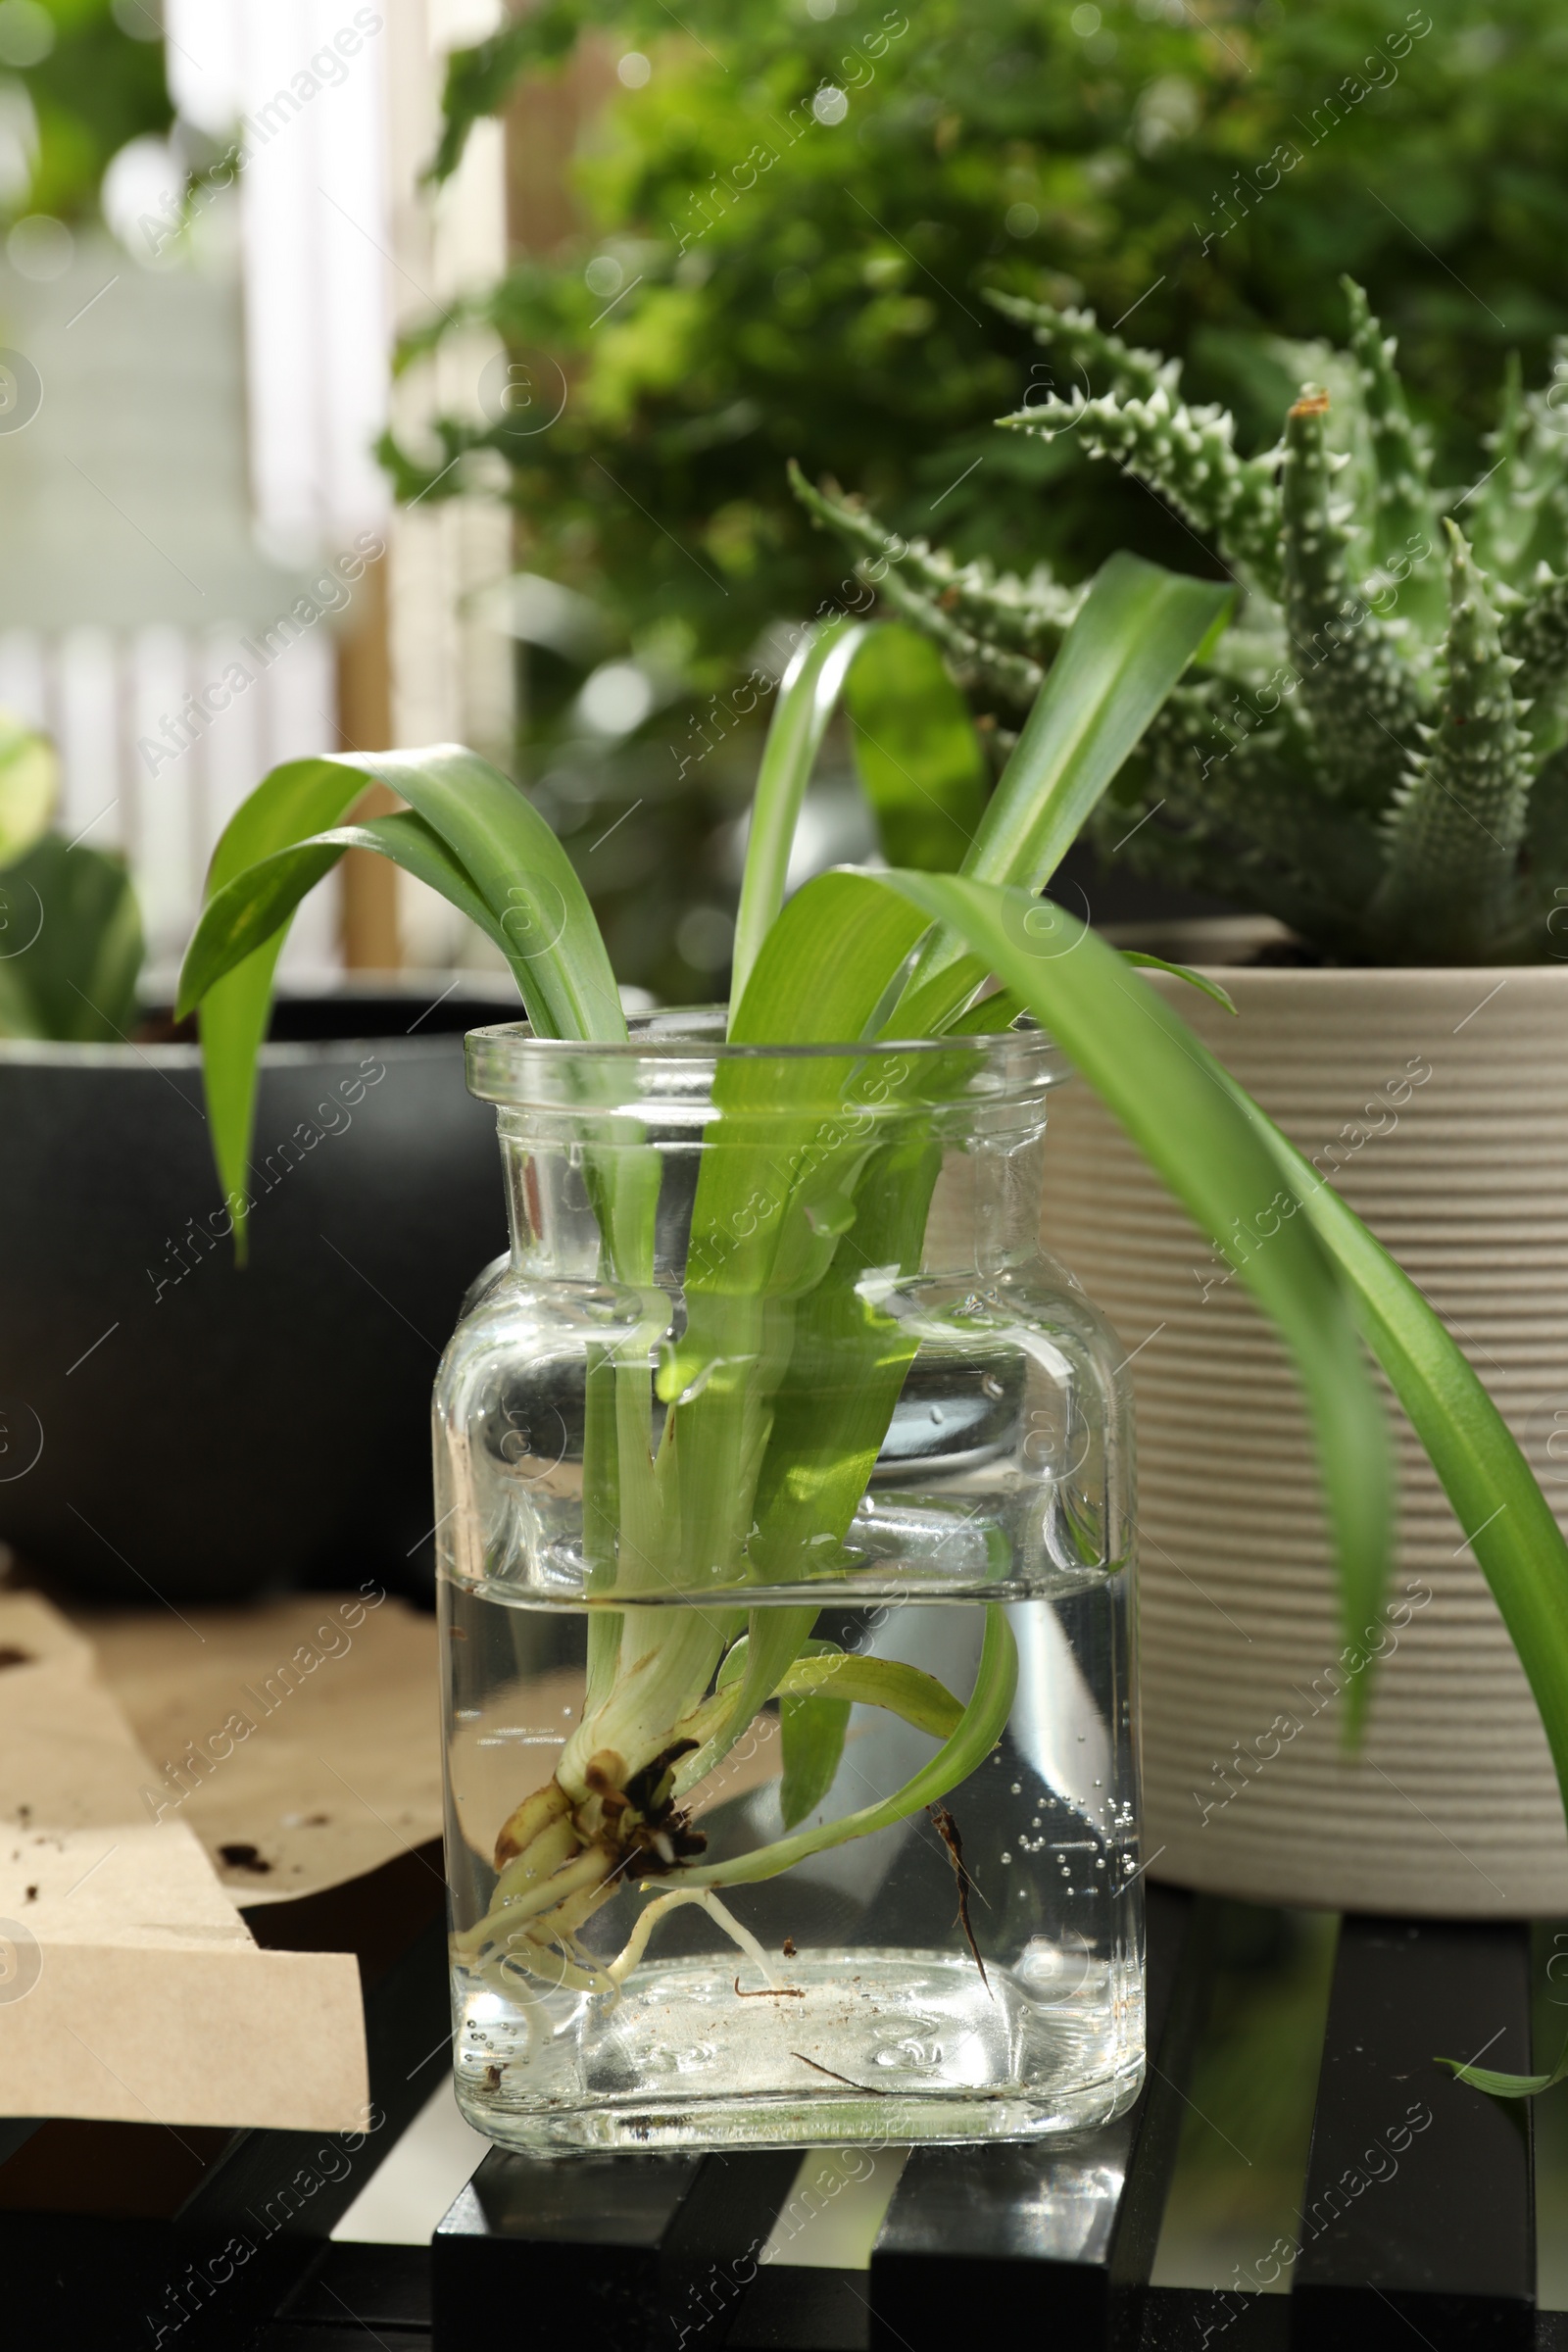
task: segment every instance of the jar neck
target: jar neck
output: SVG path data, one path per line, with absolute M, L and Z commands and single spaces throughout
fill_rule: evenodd
M 1022 1129 L 962 1140 L 931 1135 L 886 1139 L 847 1156 L 840 1188 L 817 1167 L 793 1177 L 786 1157 L 757 1151 L 752 1182 L 727 1194 L 718 1229 L 746 1244 L 780 1217 L 796 1227 L 794 1247 L 822 1248 L 824 1270 L 834 1234 L 867 1270 L 956 1279 L 994 1274 L 1038 1250 L 1045 1165 L 1044 1113 Z M 697 1141 L 610 1146 L 591 1133 L 572 1139 L 505 1108 L 499 1115 L 514 1270 L 524 1279 L 598 1283 L 606 1273 L 600 1212 L 621 1152 L 636 1152 L 642 1159 L 653 1234 L 652 1278 L 661 1289 L 684 1288 L 693 1250 L 693 1228 L 713 1205 L 700 1191 L 706 1148 Z M 648 1155 L 657 1155 L 657 1180 Z
M 695 1250 L 712 1287 L 778 1296 L 811 1289 L 846 1250 L 867 1272 L 973 1274 L 1037 1247 L 1047 1094 L 1068 1072 L 1058 1049 L 1035 1029 L 890 1043 L 770 1045 L 731 1042 L 719 1007 L 638 1016 L 623 1043 L 594 1045 L 537 1038 L 521 1023 L 470 1033 L 466 1047 L 470 1090 L 495 1103 L 506 1165 L 514 1265 L 543 1279 L 682 1286 Z

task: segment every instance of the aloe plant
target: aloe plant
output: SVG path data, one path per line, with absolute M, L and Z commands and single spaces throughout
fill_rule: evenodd
M 1311 1415 L 1349 1628 L 1376 1606 L 1390 1531 L 1389 1449 L 1364 1345 L 1382 1360 L 1459 1508 L 1525 1658 L 1561 1770 L 1568 1777 L 1568 1552 L 1506 1428 L 1424 1299 L 1119 954 L 1040 895 L 1072 840 L 1225 612 L 1228 591 L 1117 556 L 1079 601 L 996 790 L 964 841 L 981 753 L 955 686 L 899 624 L 835 622 L 806 638 L 781 688 L 759 779 L 742 898 L 729 1038 L 761 1045 L 844 1044 L 826 1094 L 822 1057 L 723 1063 L 694 1208 L 684 1334 L 664 1350 L 653 1254 L 654 1155 L 621 1149 L 587 1168 L 607 1277 L 651 1300 L 646 1326 L 604 1348 L 588 1373 L 583 1469 L 584 1543 L 593 1610 L 584 1709 L 550 1781 L 522 1792 L 497 1842 L 493 1907 L 462 1939 L 475 1958 L 494 1945 L 545 1980 L 613 1995 L 670 1907 L 697 1900 L 751 1951 L 720 1894 L 940 1801 L 989 1750 L 1009 1708 L 1017 1661 L 1004 1610 L 989 1607 L 981 1662 L 966 1697 L 905 1666 L 835 1652 L 814 1638 L 815 1604 L 744 1610 L 744 1583 L 800 1580 L 811 1540 L 843 1538 L 889 1425 L 908 1358 L 900 1325 L 856 1279 L 861 1263 L 915 1264 L 932 1176 L 928 1154 L 847 1149 L 833 1121 L 864 1041 L 983 1033 L 1028 1013 L 1048 1026 L 1203 1230 L 1243 1233 L 1262 1200 L 1282 1203 L 1277 1235 L 1237 1267 L 1290 1346 Z M 214 1143 L 239 1234 L 258 1058 L 276 956 L 298 902 L 349 847 L 375 849 L 444 893 L 507 955 L 534 1030 L 551 1038 L 618 1042 L 626 1033 L 613 974 L 575 871 L 530 802 L 468 751 L 301 760 L 274 770 L 240 808 L 220 844 L 181 980 L 180 1008 L 200 1007 Z M 883 760 L 871 788 L 888 833 L 919 839 L 928 862 L 823 874 L 784 902 L 789 844 L 824 723 L 841 696 Z M 768 1702 L 779 1703 L 785 1765 L 785 1835 L 740 1858 L 705 1863 L 687 1802 Z M 934 1742 L 925 1762 L 894 1796 L 824 1826 L 799 1827 L 833 1772 L 848 1700 L 896 1712 Z M 790 1383 L 790 1335 L 833 1315 L 863 1351 L 862 1377 L 825 1399 Z M 651 1892 L 618 1958 L 594 1962 L 577 1939 L 584 1922 L 631 1878 Z M 716 1558 L 732 1581 L 723 1609 L 638 1605 L 705 1578 Z M 380 782 L 409 804 L 398 813 L 341 822 L 366 786 Z M 735 1205 L 782 1188 L 779 1214 L 759 1224 Z M 888 747 L 912 735 L 920 751 L 911 770 Z M 747 1112 L 767 1087 L 765 1145 Z M 798 1149 L 779 1144 L 780 1114 L 799 1118 Z M 649 1443 L 655 1390 L 665 1409 L 657 1450 Z M 859 1256 L 836 1247 L 853 1218 Z
M 1157 491 L 1245 591 L 1231 624 L 1149 727 L 1142 754 L 1101 805 L 1090 834 L 1131 867 L 1274 915 L 1326 956 L 1356 963 L 1536 961 L 1556 952 L 1549 927 L 1568 839 L 1568 341 L 1559 343 L 1551 384 L 1526 395 L 1511 365 L 1485 472 L 1475 484 L 1434 488 L 1428 440 L 1411 417 L 1394 354 L 1359 287 L 1347 277 L 1349 352 L 1279 347 L 1306 376 L 1277 447 L 1244 458 L 1228 412 L 1182 401 L 1179 364 L 1126 344 L 1084 313 L 999 295 L 992 300 L 1054 353 L 1056 384 L 1044 399 L 999 421 L 1008 429 L 1073 443 Z M 1022 580 L 888 534 L 857 502 L 811 489 L 797 473 L 796 489 L 817 518 L 847 538 L 891 609 L 931 636 L 968 686 L 1008 712 L 1028 709 L 1082 598 L 1041 568 Z

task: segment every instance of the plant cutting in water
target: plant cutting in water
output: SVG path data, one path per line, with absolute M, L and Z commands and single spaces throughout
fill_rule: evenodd
M 1348 1625 L 1365 1624 L 1384 1572 L 1389 1507 L 1387 1440 L 1364 1346 L 1378 1356 L 1439 1468 L 1525 1658 L 1560 1766 L 1568 1766 L 1568 1552 L 1526 1465 L 1483 1389 L 1420 1294 L 1163 1002 L 1092 931 L 1040 896 L 1064 852 L 1224 612 L 1227 591 L 1116 557 L 1080 603 L 995 793 L 979 808 L 980 748 L 932 649 L 905 629 L 837 622 L 804 639 L 781 689 L 757 786 L 736 937 L 733 996 L 691 1208 L 683 1325 L 655 1279 L 660 1156 L 580 1056 L 581 1178 L 595 1222 L 599 1272 L 622 1318 L 590 1347 L 582 1403 L 581 1532 L 588 1650 L 581 1703 L 553 1773 L 497 1819 L 490 1907 L 460 1935 L 472 1966 L 613 2000 L 672 1909 L 699 1903 L 789 1997 L 723 1895 L 935 1807 L 994 1751 L 1012 1701 L 1018 1654 L 1005 1608 L 983 1594 L 978 1665 L 966 1693 L 900 1660 L 852 1653 L 821 1636 L 812 1583 L 837 1566 L 916 1351 L 887 1300 L 916 1267 L 939 1160 L 924 1114 L 942 1068 L 1027 1012 L 1049 1029 L 1206 1233 L 1232 1236 L 1271 1200 L 1283 1204 L 1272 1239 L 1234 1260 L 1292 1349 L 1313 1421 Z M 276 954 L 299 901 L 350 847 L 375 849 L 446 895 L 508 957 L 537 1038 L 623 1048 L 628 1035 L 614 979 L 575 869 L 530 802 L 474 755 L 449 746 L 427 752 L 294 761 L 270 774 L 220 840 L 181 982 L 181 1010 L 199 1005 L 218 1166 L 241 1233 L 252 1106 Z M 882 750 L 872 797 L 900 865 L 821 874 L 786 902 L 785 877 L 802 799 L 829 714 L 847 690 L 857 724 Z M 710 1856 L 692 1815 L 739 1740 L 775 1706 L 782 1753 L 781 1833 L 740 1855 Z M 852 1703 L 898 1721 L 931 1743 L 921 1763 L 872 1804 L 811 1821 L 840 1771 Z M 588 1923 L 632 1886 L 648 1896 L 617 1953 L 589 1949 Z M 369 782 L 389 784 L 408 808 L 356 823 L 339 820 Z M 854 1374 L 824 1394 L 811 1370 L 829 1340 Z M 891 1095 L 902 1116 L 886 1126 L 857 1114 Z
M 1052 392 L 1001 422 L 1110 461 L 1165 497 L 1246 587 L 1245 605 L 1190 679 L 1174 688 L 1090 829 L 1132 867 L 1272 914 L 1334 960 L 1380 964 L 1540 960 L 1554 954 L 1568 833 L 1568 344 L 1559 341 L 1552 382 L 1525 395 L 1515 355 L 1479 481 L 1434 489 L 1428 441 L 1410 416 L 1393 352 L 1358 286 L 1347 278 L 1351 349 L 1280 345 L 1283 362 L 1310 377 L 1287 415 L 1281 446 L 1242 458 L 1229 413 L 1182 401 L 1179 366 L 1099 329 L 1092 314 L 993 296 L 1055 356 L 1060 378 Z M 1083 597 L 1040 568 L 1025 581 L 888 534 L 860 506 L 814 492 L 796 474 L 797 494 L 855 546 L 892 608 L 934 637 L 971 687 L 1009 710 L 1028 709 Z

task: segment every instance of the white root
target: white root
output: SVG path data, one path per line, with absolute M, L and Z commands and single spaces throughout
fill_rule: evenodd
M 453 1938 L 454 1948 L 491 1988 L 504 1997 L 517 1993 L 525 2000 L 531 2058 L 535 2040 L 534 1999 L 520 1981 L 528 1976 L 555 1989 L 565 1988 L 614 1996 L 640 1960 L 660 1920 L 684 1903 L 699 1903 L 759 1971 L 769 1990 L 784 1989 L 761 1944 L 710 1888 L 674 1888 L 649 1902 L 640 1913 L 624 1947 L 613 1961 L 601 1965 L 577 1943 L 575 1932 L 610 1893 L 603 1871 L 589 1879 L 580 1871 L 560 1871 L 555 1880 L 576 1882 L 544 1916 L 525 1897 L 498 1907 L 477 1924 Z M 486 1942 L 501 1942 L 502 1949 L 485 1962 L 475 1957 Z
M 645 1903 L 618 1957 L 602 1964 L 581 1946 L 577 1936 L 590 1917 L 613 1897 L 632 1851 L 617 1859 L 598 1836 L 584 1847 L 576 1842 L 582 1835 L 553 1790 L 540 1790 L 516 1809 L 497 1845 L 506 1854 L 486 1915 L 452 1937 L 454 1954 L 499 1994 L 524 2000 L 531 2058 L 538 2034 L 537 1998 L 523 1981 L 615 1997 L 642 1957 L 661 1919 L 683 1903 L 698 1902 L 757 1970 L 770 1992 L 785 1990 L 760 1943 L 728 1910 L 711 1886 L 674 1886 Z M 669 1862 L 676 1858 L 668 1838 L 658 1836 L 652 1841 Z
M 532 1978 L 550 1990 L 566 1989 L 601 1994 L 613 1993 L 617 1987 L 598 1964 L 576 1946 L 539 1940 L 537 1931 L 519 1930 L 500 1949 L 481 1962 L 473 1962 L 466 1953 L 458 1956 L 491 1990 L 505 1998 L 514 1997 L 522 1977 Z
M 606 1972 L 616 1986 L 622 1984 L 642 1956 L 656 1925 L 665 1914 L 684 1903 L 695 1902 L 703 1906 L 760 1972 L 769 1990 L 783 1990 L 759 1940 L 731 1914 L 710 1888 L 676 1889 L 655 1899 L 643 1909 L 621 1953 L 609 1966 Z

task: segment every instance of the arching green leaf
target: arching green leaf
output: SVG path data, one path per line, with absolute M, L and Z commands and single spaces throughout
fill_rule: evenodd
M 206 905 L 181 974 L 180 1008 L 199 1007 L 209 1111 L 220 1177 L 234 1215 L 237 1253 L 244 1255 L 243 1205 L 253 1125 L 258 1058 L 267 1028 L 277 957 L 300 900 L 350 846 L 378 848 L 436 888 L 504 948 L 536 1032 L 555 1037 L 624 1039 L 626 1029 L 613 974 L 583 888 L 554 833 L 528 801 L 487 762 L 459 746 L 438 746 L 422 752 L 322 757 L 288 762 L 270 772 L 241 806 L 219 841 L 208 876 Z M 412 804 L 417 822 L 379 818 L 340 836 L 331 830 L 348 806 L 378 782 Z
M 739 1003 L 760 950 L 783 903 L 788 867 L 803 800 L 820 744 L 850 664 L 864 635 L 863 625 L 842 617 L 804 638 L 785 671 L 773 711 L 755 787 L 733 952 L 732 1001 Z

